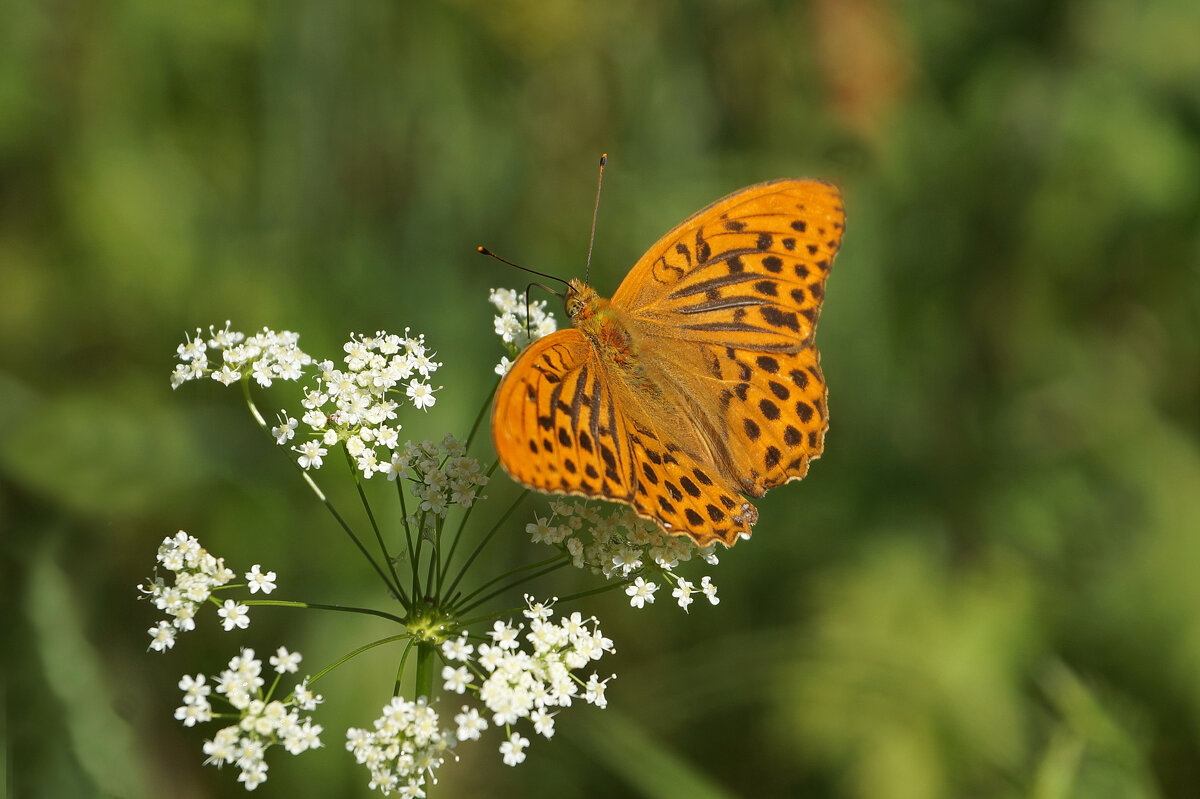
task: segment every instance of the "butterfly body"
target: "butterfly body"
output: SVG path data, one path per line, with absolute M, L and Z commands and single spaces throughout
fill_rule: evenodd
M 803 477 L 810 461 L 821 454 L 827 422 L 826 391 L 813 338 L 828 272 L 841 239 L 844 217 L 836 188 L 816 181 L 781 180 L 749 187 L 711 205 L 678 225 L 640 259 L 610 301 L 579 280 L 571 280 L 563 302 L 573 327 L 539 339 L 523 352 L 498 390 L 493 417 L 493 439 L 502 465 L 514 479 L 536 489 L 623 501 L 670 533 L 686 534 L 702 545 L 718 539 L 728 545 L 749 534 L 758 512 L 740 495 L 761 496 L 768 488 Z
M 612 304 L 609 299 L 601 297 L 595 290 L 578 279 L 571 280 L 564 300 L 564 307 L 573 325 L 596 347 L 602 361 L 608 364 L 627 381 L 647 391 L 654 391 L 655 386 L 646 379 L 637 341 L 631 331 L 629 322 Z

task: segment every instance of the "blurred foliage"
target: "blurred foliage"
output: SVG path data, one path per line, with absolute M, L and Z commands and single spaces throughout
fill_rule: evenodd
M 766 497 L 755 537 L 722 558 L 719 608 L 629 610 L 617 596 L 590 604 L 618 644 L 610 719 L 591 709 L 565 714 L 553 742 L 537 741 L 520 769 L 502 767 L 491 736 L 448 769 L 434 796 L 739 795 L 837 797 L 1193 797 L 1200 782 L 1200 68 L 1200 7 L 1192 0 L 1063 0 L 590 3 L 580 0 L 200 3 L 5 3 L 0 31 L 0 455 L 7 781 L 13 796 L 240 796 L 232 774 L 201 768 L 200 733 L 173 722 L 179 673 L 217 670 L 240 644 L 300 648 L 312 668 L 371 636 L 370 623 L 260 611 L 242 637 L 193 632 L 165 657 L 143 653 L 152 609 L 133 600 L 160 538 L 182 527 L 241 569 L 263 561 L 290 595 L 356 605 L 382 602 L 354 557 L 232 395 L 216 386 L 167 387 L 174 347 L 188 330 L 213 323 L 297 329 L 307 350 L 334 356 L 348 331 L 422 330 L 445 362 L 438 407 L 405 432 L 418 439 L 466 429 L 490 385 L 496 347 L 485 290 L 524 280 L 471 252 L 478 242 L 528 265 L 572 277 L 583 269 L 597 154 L 610 153 L 591 282 L 606 294 L 661 231 L 726 192 L 769 177 L 810 175 L 843 185 L 850 227 L 829 287 L 819 338 L 834 417 L 825 455 L 806 480 Z M 378 651 L 323 681 L 326 749 L 298 759 L 275 756 L 262 796 L 366 795 L 365 772 L 344 753 L 339 731 L 373 718 L 391 686 L 392 654 Z M 524 563 L 534 556 L 519 520 L 494 558 Z M 501 504 L 514 491 L 499 477 L 488 492 Z

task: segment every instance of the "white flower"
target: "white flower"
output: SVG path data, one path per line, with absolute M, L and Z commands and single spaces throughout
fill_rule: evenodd
M 607 707 L 607 700 L 605 694 L 608 681 L 615 678 L 615 674 L 602 681 L 597 676 L 594 672 L 589 679 L 585 687 L 585 700 L 590 703 L 598 707 L 603 708 Z
M 304 442 L 298 447 L 292 447 L 293 451 L 298 452 L 300 456 L 297 461 L 301 467 L 307 470 L 311 468 L 320 469 L 323 463 L 323 457 L 328 453 L 325 448 L 320 446 L 319 440 L 310 440 Z
M 519 633 L 524 625 L 514 628 L 501 621 L 496 621 L 493 626 L 493 630 L 489 634 L 499 649 L 514 649 L 518 647 L 519 643 L 517 639 Z
M 298 666 L 302 659 L 300 653 L 289 652 L 285 647 L 280 646 L 274 655 L 269 658 L 269 662 L 279 674 L 288 673 L 294 673 L 298 671 Z
M 503 761 L 506 765 L 515 766 L 523 762 L 526 757 L 524 750 L 530 743 L 528 739 L 523 737 L 518 733 L 515 732 L 510 735 L 509 739 L 501 744 L 500 751 L 503 756 Z
M 548 519 L 538 516 L 525 529 L 534 542 L 552 545 L 569 557 L 572 565 L 628 583 L 626 591 L 634 608 L 652 602 L 659 583 L 650 581 L 661 572 L 666 581 L 676 587 L 672 594 L 686 613 L 693 599 L 692 594 L 699 589 L 689 582 L 680 589 L 680 578 L 674 571 L 680 564 L 699 556 L 707 562 L 716 562 L 713 546 L 699 548 L 687 537 L 669 535 L 651 521 L 638 517 L 632 509 L 624 506 L 613 506 L 605 513 L 598 507 L 579 500 L 557 499 L 549 503 L 552 514 Z M 715 586 L 706 596 L 715 598 Z
M 418 446 L 409 441 L 392 456 L 391 463 L 383 467 L 390 481 L 402 477 L 410 478 L 409 490 L 419 500 L 418 509 L 437 517 L 444 517 L 452 504 L 469 508 L 477 498 L 479 489 L 489 481 L 477 459 L 463 456 L 463 446 L 452 436 L 447 435 L 440 444 L 428 440 Z
M 526 533 L 530 534 L 531 540 L 535 543 L 545 543 L 550 542 L 555 527 L 551 526 L 548 519 L 539 516 L 534 518 L 536 522 L 526 525 Z
M 279 415 L 279 424 L 271 428 L 271 433 L 275 437 L 277 444 L 282 445 L 293 438 L 297 427 L 299 423 L 298 420 L 282 412 Z
M 694 585 L 690 582 L 684 579 L 680 579 L 671 595 L 678 600 L 679 606 L 687 612 L 690 604 L 694 601 L 690 596 L 694 591 Z
M 196 612 L 199 606 L 207 601 L 213 590 L 231 581 L 235 576 L 233 571 L 225 567 L 223 560 L 208 553 L 195 538 L 180 530 L 175 536 L 164 538 L 158 550 L 156 558 L 161 567 L 174 576 L 174 585 L 168 585 L 162 575 L 138 586 L 139 591 L 158 609 L 164 611 L 171 620 L 160 622 L 148 631 L 152 638 L 150 646 L 152 650 L 161 652 L 172 647 L 177 633 L 194 629 Z
M 410 381 L 407 390 L 407 395 L 418 409 L 426 409 L 433 406 L 435 402 L 434 392 L 432 388 L 429 384 L 414 379 Z
M 654 602 L 654 592 L 657 591 L 657 585 L 652 582 L 647 582 L 643 577 L 639 576 L 632 585 L 627 586 L 625 590 L 626 594 L 630 597 L 630 605 L 636 608 L 642 608 L 645 604 Z
M 186 703 L 175 710 L 174 717 L 178 720 L 182 722 L 185 727 L 192 727 L 197 723 L 210 721 L 212 717 L 211 707 L 207 701 L 201 702 Z
M 245 573 L 251 595 L 261 590 L 263 594 L 269 594 L 277 587 L 275 581 L 277 576 L 274 571 L 269 571 L 264 574 L 260 570 L 260 564 L 254 564 L 250 572 Z
M 231 631 L 236 627 L 244 630 L 249 625 L 248 606 L 244 604 L 240 604 L 229 598 L 218 611 L 218 615 L 223 619 L 223 626 L 226 631 Z
M 469 644 L 464 636 L 459 638 L 445 641 L 442 645 L 442 650 L 443 656 L 449 660 L 456 661 L 467 661 L 475 647 Z
M 640 550 L 631 546 L 620 546 L 611 560 L 614 567 L 620 570 L 623 575 L 627 575 L 641 566 Z
M 477 710 L 464 705 L 461 712 L 454 717 L 457 727 L 456 736 L 459 741 L 478 740 L 481 734 L 488 726 L 486 719 L 482 718 Z
M 190 675 L 184 675 L 177 686 L 185 693 L 184 699 L 185 703 L 193 703 L 208 696 L 211 692 L 211 686 L 207 684 L 204 674 L 199 674 L 194 677 Z
M 549 739 L 553 737 L 554 731 L 554 714 L 551 714 L 542 709 L 538 709 L 531 714 L 530 718 L 534 725 L 535 732 Z
M 168 621 L 160 621 L 157 625 L 149 629 L 148 632 L 152 638 L 149 648 L 158 652 L 162 652 L 173 647 L 175 642 L 176 630 Z
M 702 578 L 701 589 L 712 605 L 717 605 L 720 601 L 716 594 L 718 588 L 713 584 L 711 582 L 711 578 L 707 576 Z
M 448 666 L 444 666 L 442 673 L 442 677 L 444 681 L 443 690 L 459 694 L 463 694 L 471 682 L 472 676 L 467 666 L 455 668 Z

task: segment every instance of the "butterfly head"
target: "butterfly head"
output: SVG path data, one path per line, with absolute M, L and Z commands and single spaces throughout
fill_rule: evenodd
M 576 325 L 594 312 L 598 297 L 597 292 L 578 278 L 570 280 L 564 296 L 564 307 L 567 315 Z

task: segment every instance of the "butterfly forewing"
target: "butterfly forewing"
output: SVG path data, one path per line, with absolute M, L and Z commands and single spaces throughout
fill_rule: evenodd
M 502 464 L 514 479 L 541 490 L 631 502 L 635 488 L 626 421 L 606 383 L 604 372 L 589 341 L 578 330 L 568 329 L 541 338 L 527 348 L 499 388 L 493 413 L 493 440 Z
M 663 326 L 694 341 L 765 351 L 793 351 L 812 340 L 824 292 L 824 283 L 841 240 L 845 220 L 839 195 L 834 187 L 815 181 L 781 180 L 749 187 L 725 198 L 686 220 L 661 239 L 639 260 L 613 296 L 613 303 L 647 325 Z

